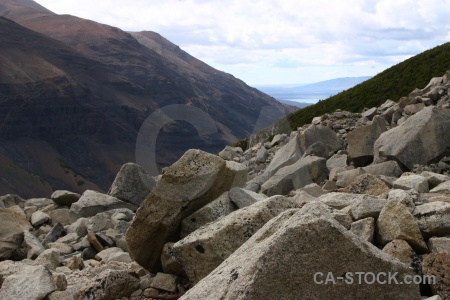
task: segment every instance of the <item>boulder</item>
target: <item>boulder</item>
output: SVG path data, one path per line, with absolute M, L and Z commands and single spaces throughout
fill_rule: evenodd
M 450 251 L 450 238 L 448 237 L 431 237 L 428 241 L 428 247 L 430 252 L 446 252 Z
M 144 201 L 138 210 L 126 234 L 126 239 L 131 257 L 144 267 L 151 270 L 160 270 L 160 258 L 164 244 L 177 235 L 181 221 L 236 185 L 242 187 L 246 182 L 247 170 L 243 165 L 233 162 L 225 161 L 219 157 L 199 150 L 188 150 L 179 160 L 165 170 L 150 194 Z
M 70 207 L 73 203 L 77 202 L 81 196 L 81 195 L 76 193 L 65 190 L 56 190 L 51 196 L 51 198 L 57 205 Z
M 181 276 L 186 277 L 183 269 L 182 266 L 176 259 L 173 252 L 173 247 L 174 243 L 171 242 L 164 245 L 161 257 L 162 268 L 165 273 L 177 275 Z
M 34 264 L 44 266 L 50 270 L 54 270 L 61 265 L 60 257 L 60 253 L 58 250 L 54 249 L 48 249 L 44 251 L 35 259 Z
M 281 168 L 292 164 L 299 160 L 303 154 L 304 151 L 302 151 L 298 142 L 297 138 L 292 138 L 287 144 L 282 147 L 277 151 L 276 151 L 274 156 L 264 172 L 264 176 L 265 180 L 264 181 L 268 179 L 274 174 Z
M 369 164 L 373 161 L 374 146 L 375 142 L 380 136 L 383 132 L 387 131 L 386 124 L 385 126 L 386 121 L 383 117 L 375 116 L 370 124 L 365 126 L 359 127 L 350 132 L 347 136 L 348 149 L 348 153 L 356 167 L 363 167 Z
M 367 174 L 362 174 L 357 177 L 348 185 L 343 189 L 343 192 L 358 194 L 365 194 L 374 196 L 378 196 L 384 193 L 390 192 L 389 186 L 383 181 L 379 179 L 373 175 Z
M 412 189 L 418 192 L 423 193 L 428 193 L 429 189 L 428 182 L 427 178 L 424 177 L 419 175 L 413 174 L 407 174 L 409 175 L 402 176 L 395 181 L 393 185 L 393 188 L 398 189 L 402 189 L 407 190 Z
M 302 133 L 297 135 L 297 139 L 301 149 L 303 153 L 311 146 L 316 143 L 321 143 L 328 146 L 331 152 L 336 152 L 342 148 L 342 143 L 338 136 L 332 129 L 325 126 L 318 124 L 320 125 L 311 125 L 305 130 Z
M 88 190 L 84 192 L 79 200 L 71 205 L 70 210 L 71 210 L 70 217 L 72 222 L 82 217 L 89 217 L 94 216 L 98 213 L 115 209 L 120 208 L 126 208 L 136 210 L 136 205 L 125 202 L 117 198 L 91 190 Z
M 192 283 L 196 283 L 212 271 L 256 232 L 268 221 L 285 210 L 298 207 L 295 203 L 282 196 L 274 196 L 238 210 L 206 226 L 200 228 L 183 239 L 175 243 L 172 250 L 176 258 L 182 265 L 188 277 Z
M 433 294 L 437 294 L 443 299 L 450 299 L 450 252 L 441 252 L 437 253 L 432 253 L 426 256 L 422 263 L 423 275 L 434 276 L 435 281 L 430 284 Z
M 358 202 L 362 200 L 360 199 L 368 198 L 372 199 L 374 198 L 366 195 L 350 194 L 351 193 L 332 192 L 323 195 L 317 198 L 316 201 L 320 201 L 329 206 L 336 209 L 342 209 L 351 205 L 355 202 Z
M 365 174 L 365 172 L 363 168 L 355 168 L 357 169 L 353 169 L 344 171 L 337 173 L 336 184 L 339 187 L 345 187 L 349 185 L 354 179 L 360 175 Z
M 141 204 L 148 195 L 156 183 L 155 179 L 148 174 L 142 167 L 134 163 L 126 163 L 121 168 L 117 174 L 108 192 L 108 195 L 137 206 Z
M 24 207 L 26 201 L 19 196 L 12 194 L 6 194 L 8 195 L 0 196 L 0 208 L 8 208 L 15 205 L 19 205 L 20 207 Z
M 348 214 L 342 210 L 338 210 L 331 207 L 321 202 L 317 201 L 313 201 L 305 204 L 301 209 L 301 212 L 306 215 L 318 217 L 325 217 L 328 219 L 335 219 L 341 225 L 347 229 L 351 229 L 352 220 L 349 214 Z
M 22 216 L 11 210 L 7 208 L 0 208 L 0 260 L 10 258 L 14 251 L 19 248 L 23 241 L 24 237 L 24 230 L 28 230 L 30 226 L 27 220 Z
M 229 192 L 229 196 L 231 200 L 238 208 L 242 208 L 250 205 L 259 201 L 266 199 L 267 197 L 266 195 L 257 193 L 238 187 L 233 187 Z
M 18 272 L 7 277 L 6 278 L 3 283 L 0 290 L 0 299 L 16 299 L 39 300 L 43 299 L 52 292 L 57 290 L 57 287 L 49 270 L 43 266 L 30 266 L 23 264 L 22 265 Z
M 47 214 L 41 211 L 35 211 L 31 216 L 31 224 L 35 227 L 37 227 L 41 225 L 50 221 L 50 216 Z
M 417 205 L 413 213 L 417 221 L 420 229 L 424 237 L 440 236 L 449 235 L 450 233 L 450 203 L 437 201 L 435 202 L 428 203 L 421 205 Z
M 403 124 L 383 133 L 376 141 L 374 147 L 374 152 L 375 162 L 381 162 L 387 160 L 395 160 L 405 169 L 412 170 L 415 164 L 427 165 L 436 161 L 449 154 L 450 142 L 450 135 L 447 134 L 450 132 L 450 110 L 430 106 L 423 109 L 419 112 L 407 119 Z
M 183 238 L 192 232 L 205 225 L 229 214 L 234 211 L 238 209 L 238 208 L 231 200 L 229 196 L 229 192 L 225 192 L 215 200 L 208 204 L 203 207 L 189 216 L 182 220 L 180 237 Z
M 418 285 L 374 284 L 347 284 L 341 283 L 338 279 L 325 283 L 328 275 L 336 277 L 352 272 L 354 283 L 358 281 L 355 272 L 398 272 L 399 278 L 413 273 L 404 264 L 382 252 L 372 245 L 362 241 L 334 220 L 309 216 L 298 210 L 288 210 L 270 221 L 212 272 L 179 299 L 185 300 L 218 299 L 287 299 L 352 299 L 394 299 L 400 296 L 406 299 L 421 299 Z
M 419 198 L 419 193 L 416 191 L 412 189 L 408 190 L 398 189 L 393 189 L 389 191 L 388 196 L 388 200 L 397 201 L 401 203 L 407 207 L 412 214 L 415 209 L 415 203 L 418 202 Z
M 447 181 L 450 181 L 450 176 L 445 175 L 437 173 L 425 171 L 423 171 L 420 175 L 428 179 L 429 187 L 432 188 L 433 188 Z
M 446 181 L 438 185 L 432 189 L 431 188 L 430 193 L 437 193 L 446 194 L 450 194 L 450 181 Z
M 387 162 L 383 162 L 375 164 L 370 165 L 362 168 L 364 172 L 373 175 L 380 176 L 397 177 L 401 176 L 403 172 L 401 168 L 399 166 L 397 162 L 393 161 L 385 161 Z
M 54 242 L 60 238 L 64 233 L 65 235 L 65 230 L 64 226 L 60 223 L 58 222 L 53 226 L 51 230 L 47 233 L 42 242 L 42 244 L 44 247 L 48 244 Z
M 179 278 L 176 276 L 171 274 L 167 274 L 159 272 L 156 275 L 153 279 L 151 284 L 149 285 L 153 288 L 160 290 L 174 293 L 178 290 L 177 286 L 179 282 Z
M 232 147 L 227 145 L 223 150 L 219 152 L 219 156 L 223 159 L 225 160 L 232 161 L 234 158 L 243 153 L 243 151 L 241 147 Z
M 363 219 L 362 219 L 352 223 L 351 226 L 350 231 L 364 241 L 371 243 L 374 243 L 375 222 L 374 218 L 370 217 L 367 218 Z
M 328 178 L 328 169 L 326 166 L 326 159 L 314 156 L 307 156 L 300 159 L 300 160 L 293 164 L 280 169 L 267 181 L 262 185 L 261 190 L 263 193 L 269 196 L 276 195 L 286 195 L 291 191 L 305 186 L 314 182 L 320 183 Z
M 396 239 L 402 239 L 409 243 L 417 252 L 421 253 L 428 252 L 428 250 L 423 238 L 416 220 L 410 212 L 408 208 L 398 201 L 388 201 L 380 213 L 377 222 L 377 239 L 380 244 L 384 245 Z
M 388 243 L 382 250 L 384 252 L 396 258 L 414 270 L 415 273 L 421 275 L 422 271 L 421 259 L 419 257 L 407 242 L 403 240 L 397 239 Z
M 45 249 L 37 237 L 36 237 L 31 233 L 25 229 L 24 234 L 24 240 L 23 242 L 27 249 L 27 258 L 34 259 L 40 255 Z
M 368 196 L 364 196 L 362 197 L 356 198 L 352 201 L 351 206 L 351 212 L 354 219 L 357 220 L 364 219 L 370 217 L 377 219 L 381 211 L 387 202 L 385 199 L 381 199 L 375 198 Z
M 263 163 L 266 161 L 268 154 L 268 152 L 264 146 L 261 146 L 258 150 L 256 154 L 256 162 Z
M 335 154 L 327 160 L 326 164 L 328 169 L 331 171 L 333 168 L 342 167 L 344 168 L 347 167 L 348 155 L 346 154 L 339 153 Z

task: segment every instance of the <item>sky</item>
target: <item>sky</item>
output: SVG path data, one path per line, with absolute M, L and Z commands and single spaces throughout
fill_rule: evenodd
M 450 0 L 261 0 L 79 0 L 37 0 L 36 2 L 58 14 L 69 14 L 107 24 L 129 31 L 151 30 L 157 32 L 197 58 L 220 70 L 227 72 L 253 86 L 291 84 L 304 84 L 342 77 L 372 76 L 408 58 L 426 50 L 450 41 Z

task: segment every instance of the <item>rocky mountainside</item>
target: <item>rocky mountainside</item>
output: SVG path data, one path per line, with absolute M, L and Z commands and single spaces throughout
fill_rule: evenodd
M 0 197 L 0 299 L 134 299 L 450 299 L 450 293 L 450 159 L 450 74 L 448 70 L 444 76 L 435 78 L 423 89 L 416 89 L 396 102 L 388 100 L 382 105 L 357 114 L 341 110 L 314 118 L 312 123 L 299 128 L 288 135 L 278 135 L 245 151 L 238 147 L 225 147 L 218 156 L 195 149 L 189 150 L 158 177 L 152 177 L 139 165 L 130 162 L 122 166 L 107 194 L 87 190 L 82 195 L 62 190 L 55 191 L 50 198 L 25 199 L 11 194 Z
M 81 192 L 87 189 L 105 190 L 109 187 L 121 165 L 135 159 L 137 137 L 145 120 L 155 112 L 174 105 L 181 109 L 176 116 L 165 120 L 156 143 L 156 164 L 160 167 L 174 163 L 188 148 L 197 148 L 216 153 L 226 145 L 252 133 L 263 109 L 267 125 L 294 110 L 278 102 L 230 75 L 212 68 L 190 55 L 156 33 L 151 32 L 129 33 L 110 26 L 68 15 L 57 15 L 30 0 L 3 0 L 0 4 L 0 99 L 0 193 L 19 193 L 27 197 L 48 196 L 56 189 L 68 189 Z M 198 129 L 186 120 L 184 109 L 197 108 L 211 120 L 207 134 L 199 136 Z

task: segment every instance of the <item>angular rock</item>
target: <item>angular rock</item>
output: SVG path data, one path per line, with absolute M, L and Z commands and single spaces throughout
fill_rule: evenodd
M 54 226 L 52 228 L 47 234 L 42 242 L 42 244 L 44 247 L 50 243 L 54 242 L 60 238 L 64 233 L 65 235 L 65 230 L 64 226 L 60 223 L 59 222 Z
M 91 244 L 96 250 L 98 252 L 100 252 L 104 250 L 104 248 L 103 246 L 98 239 L 95 233 L 91 231 L 89 231 L 87 235 L 87 238 Z
M 241 147 L 232 147 L 227 145 L 220 153 L 219 151 L 219 155 L 222 159 L 232 161 L 234 158 L 243 153 L 243 151 Z
M 373 160 L 374 151 L 373 151 L 375 142 L 383 132 L 387 131 L 384 117 L 375 116 L 370 124 L 365 126 L 359 127 L 355 129 L 347 135 L 348 149 L 348 153 L 356 167 L 363 167 L 371 163 Z
M 317 198 L 316 201 L 320 201 L 329 206 L 336 209 L 342 209 L 351 205 L 355 202 L 357 202 L 365 198 L 371 198 L 372 200 L 372 197 L 365 195 L 351 194 L 347 193 L 335 192 L 331 192 Z
M 360 114 L 362 115 L 360 116 L 367 118 L 368 120 L 372 120 L 373 118 L 377 113 L 378 112 L 377 107 L 373 107 L 369 109 L 368 109 Z
M 363 167 L 364 172 L 372 175 L 376 175 L 392 177 L 397 177 L 401 176 L 403 172 L 396 161 L 387 161 Z
M 382 134 L 375 143 L 374 148 L 374 152 L 375 162 L 381 162 L 387 160 L 395 160 L 405 169 L 412 170 L 415 164 L 426 165 L 438 160 L 447 154 L 450 147 L 450 135 L 447 134 L 450 132 L 450 110 L 429 106 L 409 118 L 402 126 L 398 126 Z
M 47 214 L 41 211 L 37 211 L 31 215 L 31 224 L 36 227 L 50 221 L 50 216 Z
M 268 154 L 268 152 L 264 146 L 261 146 L 258 150 L 256 156 L 256 161 L 262 163 L 264 163 L 266 161 Z
M 343 189 L 343 192 L 358 194 L 365 194 L 374 196 L 378 196 L 384 193 L 390 192 L 389 186 L 385 182 L 370 174 L 362 174 L 357 177 L 348 185 Z
M 196 283 L 208 274 L 247 240 L 269 220 L 285 210 L 298 207 L 295 203 L 282 196 L 274 196 L 265 200 L 259 201 L 252 205 L 238 210 L 222 218 L 215 222 L 201 228 L 174 244 L 172 250 L 177 260 L 181 263 L 186 274 L 192 283 Z
M 355 168 L 357 169 L 353 169 L 345 171 L 339 172 L 337 175 L 336 185 L 339 187 L 345 187 L 349 185 L 356 177 L 365 173 L 364 169 L 360 168 Z
M 49 211 L 46 213 L 50 216 L 51 220 L 51 225 L 56 225 L 58 222 L 65 226 L 71 224 L 70 219 L 70 209 L 68 208 L 59 208 L 61 209 L 57 209 Z
M 57 190 L 51 195 L 51 199 L 57 204 L 61 206 L 65 206 L 69 207 L 74 203 L 78 201 L 81 196 L 81 195 L 76 193 L 64 190 Z
M 54 270 L 61 265 L 60 258 L 60 252 L 54 249 L 48 249 L 44 251 L 35 259 L 34 264 L 36 265 L 40 265 L 44 266 L 50 270 Z
M 428 179 L 429 187 L 432 188 L 433 188 L 447 181 L 450 181 L 450 176 L 445 175 L 437 173 L 425 171 L 420 174 L 420 175 Z
M 374 246 L 362 241 L 332 219 L 310 217 L 297 210 L 289 210 L 274 218 L 262 228 L 257 233 L 211 273 L 186 293 L 181 299 L 244 299 L 249 300 L 258 299 L 296 299 L 300 297 L 306 299 L 372 299 L 375 294 L 377 299 L 393 299 L 401 295 L 406 299 L 420 299 L 419 287 L 415 285 L 349 284 L 316 284 L 314 278 L 323 283 L 329 271 L 337 277 L 348 272 L 384 272 L 388 269 L 392 272 L 399 272 L 399 276 L 412 275 L 411 271 L 403 264 L 383 253 Z
M 24 237 L 24 230 L 28 230 L 30 226 L 27 220 L 20 215 L 11 210 L 7 208 L 0 208 L 0 260 L 10 258 L 14 251 L 19 248 L 23 241 Z
M 24 244 L 27 248 L 27 258 L 34 259 L 40 255 L 45 249 L 43 245 L 41 243 L 38 238 L 36 238 L 33 234 L 26 230 L 24 232 Z
M 161 178 L 138 210 L 126 234 L 126 238 L 131 257 L 144 267 L 151 270 L 159 269 L 160 263 L 160 258 L 163 246 L 177 231 L 182 220 L 235 186 L 242 186 L 246 183 L 247 170 L 244 166 L 233 162 L 226 162 L 219 157 L 199 150 L 188 150 L 179 160 L 165 170 Z
M 355 198 L 351 205 L 351 212 L 354 219 L 357 220 L 364 219 L 370 217 L 377 219 L 380 213 L 387 202 L 385 199 L 381 199 L 375 198 L 368 196 L 362 196 L 364 197 Z
M 428 240 L 428 247 L 430 252 L 446 252 L 450 251 L 450 238 L 448 237 L 433 237 Z
M 74 222 L 66 227 L 67 234 L 68 233 L 73 233 L 73 232 L 77 233 L 80 237 L 84 237 L 88 232 L 87 228 L 88 220 L 87 218 L 79 218 Z
M 370 217 L 364 219 L 362 219 L 352 223 L 351 226 L 350 231 L 364 241 L 366 241 L 370 243 L 374 243 L 375 222 L 374 218 Z
M 74 256 L 73 256 L 67 261 L 66 266 L 68 268 L 75 271 L 76 270 L 81 270 L 85 267 L 83 259 L 80 256 L 76 255 Z
M 393 189 L 389 191 L 388 196 L 388 200 L 396 201 L 401 203 L 407 207 L 412 214 L 415 209 L 415 202 L 418 202 L 419 198 L 419 193 L 416 191 L 412 189 L 408 190 L 398 189 Z
M 229 196 L 231 200 L 238 208 L 242 208 L 253 204 L 257 202 L 262 200 L 267 199 L 267 196 L 263 194 L 259 194 L 239 187 L 233 187 L 229 192 Z
M 422 176 L 413 174 L 409 174 L 411 175 L 402 176 L 395 181 L 393 187 L 394 188 L 407 190 L 412 189 L 418 192 L 423 193 L 428 193 L 429 189 L 428 182 L 427 178 L 426 178 Z
M 415 218 L 416 218 L 420 229 L 424 237 L 440 236 L 449 235 L 450 233 L 450 203 L 437 201 L 435 202 L 427 203 L 416 207 L 413 213 Z
M 431 190 L 430 189 L 430 193 L 437 193 L 446 194 L 450 194 L 450 181 L 446 181 L 438 185 Z
M 301 134 L 297 135 L 297 139 L 301 149 L 303 153 L 312 145 L 316 143 L 321 143 L 329 146 L 331 152 L 335 152 L 341 149 L 342 145 L 341 141 L 335 132 L 331 129 L 325 126 L 318 124 L 320 125 L 311 125 L 305 130 Z
M 8 208 L 15 205 L 19 205 L 20 207 L 24 207 L 25 201 L 24 199 L 23 199 L 19 196 L 11 194 L 6 194 L 8 195 L 0 196 L 0 208 Z
M 333 168 L 342 167 L 344 168 L 347 167 L 348 155 L 346 154 L 342 154 L 336 153 L 338 154 L 335 154 L 327 160 L 326 164 L 328 169 L 331 171 Z
M 422 266 L 423 274 L 435 277 L 435 282 L 430 285 L 433 293 L 439 295 L 443 299 L 450 299 L 450 252 L 440 252 L 438 253 L 432 253 L 426 256 L 422 262 Z
M 418 256 L 407 242 L 403 240 L 396 239 L 388 243 L 382 250 L 384 252 L 396 258 L 407 265 L 414 270 L 415 273 L 421 275 L 422 273 L 422 266 L 420 258 Z
M 142 167 L 134 163 L 127 163 L 122 166 L 117 175 L 108 192 L 108 195 L 137 206 L 139 206 L 149 194 L 151 190 L 156 184 L 155 179 L 148 174 Z
M 347 229 L 350 229 L 352 222 L 351 216 L 342 210 L 338 210 L 331 207 L 323 203 L 318 201 L 316 201 L 307 203 L 301 208 L 301 212 L 306 215 L 317 217 L 324 217 L 328 219 L 334 219 L 341 225 Z
M 399 202 L 395 201 L 388 201 L 380 213 L 377 222 L 377 237 L 378 241 L 381 245 L 385 245 L 390 242 L 396 239 L 402 239 L 409 243 L 414 249 L 420 253 L 423 253 L 428 251 L 427 247 L 424 241 L 417 222 L 416 220 L 410 212 L 408 208 Z
M 285 145 L 278 150 L 267 167 L 264 173 L 265 179 L 264 181 L 271 177 L 272 175 L 276 173 L 279 169 L 292 164 L 299 160 L 303 154 L 299 144 L 297 138 L 293 138 Z
M 94 216 L 98 213 L 115 209 L 120 208 L 127 208 L 133 210 L 137 207 L 133 204 L 128 203 L 111 196 L 97 192 L 89 190 L 84 192 L 79 200 L 71 205 L 70 209 L 71 213 L 70 217 L 72 222 L 73 222 L 82 217 L 89 217 Z
M 45 266 L 31 266 L 23 265 L 18 272 L 5 278 L 0 290 L 0 299 L 16 299 L 39 300 L 43 299 L 52 292 L 57 290 L 57 287 L 53 280 L 52 274 L 50 272 Z
M 326 193 L 319 185 L 315 183 L 311 183 L 311 184 L 305 186 L 294 192 L 297 193 L 301 191 L 303 191 L 310 195 L 314 197 L 319 197 L 325 194 Z
M 328 178 L 328 169 L 326 166 L 326 159 L 314 156 L 307 156 L 300 159 L 300 160 L 293 164 L 280 169 L 267 181 L 262 185 L 261 190 L 264 193 L 269 196 L 276 195 L 287 195 L 291 190 L 298 189 L 314 182 L 320 183 Z
M 225 192 L 215 200 L 200 209 L 184 219 L 181 224 L 181 230 L 180 237 L 183 238 L 192 232 L 203 226 L 220 218 L 225 216 L 239 208 L 231 201 L 229 196 L 229 192 Z
M 171 274 L 167 274 L 159 272 L 160 273 L 157 273 L 155 277 L 154 277 L 150 286 L 153 288 L 160 290 L 175 293 L 173 292 L 177 292 L 177 287 L 179 280 L 180 279 L 176 276 Z
M 164 273 L 172 274 L 180 276 L 186 277 L 183 270 L 182 265 L 177 261 L 173 252 L 173 247 L 174 243 L 168 243 L 164 245 L 164 246 L 161 257 L 162 267 Z

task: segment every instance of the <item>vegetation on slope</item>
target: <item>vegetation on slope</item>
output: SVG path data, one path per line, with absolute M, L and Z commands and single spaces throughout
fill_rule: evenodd
M 424 52 L 406 60 L 380 73 L 374 77 L 350 89 L 321 101 L 314 105 L 309 106 L 293 113 L 287 116 L 288 122 L 293 130 L 305 124 L 311 123 L 313 118 L 340 109 L 352 112 L 361 112 L 365 107 L 369 108 L 380 105 L 388 99 L 396 101 L 401 97 L 408 95 L 414 88 L 422 88 L 426 86 L 431 78 L 441 76 L 448 70 L 450 70 L 450 43 L 446 43 Z

